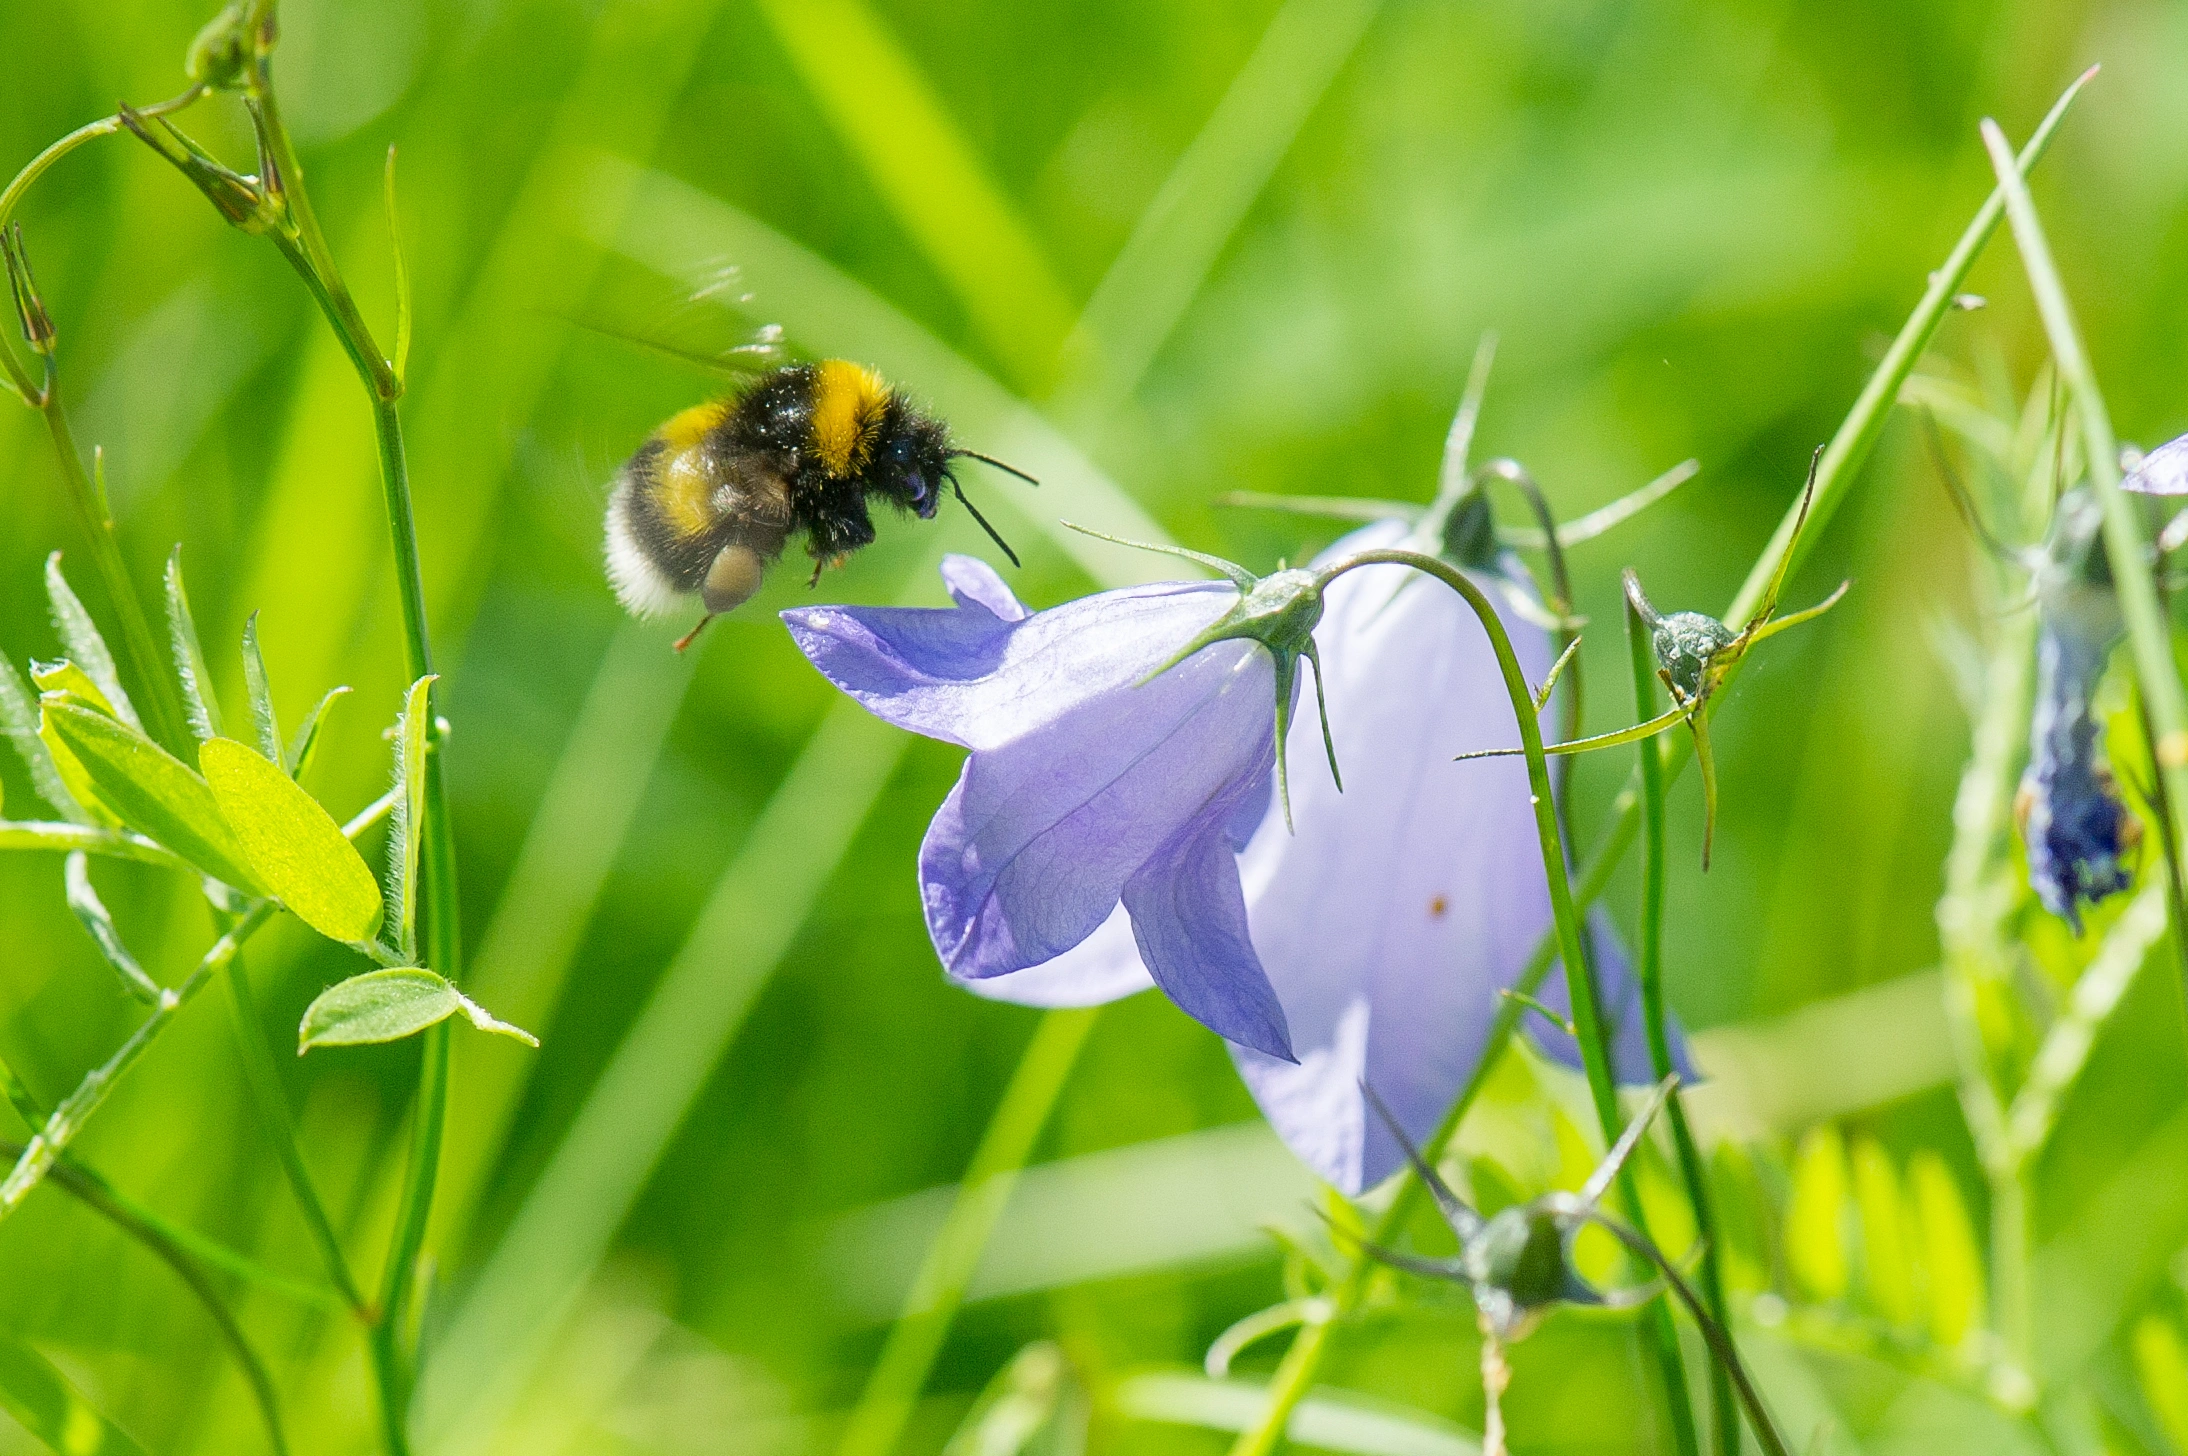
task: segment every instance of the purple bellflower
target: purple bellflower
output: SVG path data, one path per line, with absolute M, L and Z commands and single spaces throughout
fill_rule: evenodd
M 1080 944 L 1115 914 L 1126 919 L 1139 964 L 1179 1007 L 1223 1037 L 1281 1064 L 1293 1056 L 1285 1011 L 1250 938 L 1236 855 L 1271 801 L 1279 670 L 1273 655 L 1251 640 L 1219 640 L 1172 661 L 1241 603 L 1240 590 L 1222 582 L 1177 582 L 1109 591 L 1030 615 L 989 566 L 954 555 L 942 567 L 954 609 L 811 607 L 783 612 L 795 641 L 827 678 L 887 722 L 970 749 L 958 782 L 932 821 L 919 858 L 924 918 L 950 976 L 974 985 L 1037 967 Z
M 1287 751 L 1291 825 L 1270 790 L 1272 657 L 1253 642 L 1220 642 L 1146 683 L 1143 676 L 1238 597 L 1227 585 L 1173 585 L 1099 594 L 1031 617 L 981 563 L 953 557 L 944 572 L 960 605 L 954 613 L 820 608 L 785 615 L 820 669 L 886 719 L 973 746 L 963 779 L 935 820 L 920 867 L 936 944 L 952 977 L 983 996 L 1044 1007 L 1102 1003 L 1155 985 L 1228 1040 L 1244 1080 L 1285 1142 L 1326 1180 L 1353 1194 L 1404 1166 L 1404 1144 L 1368 1109 L 1362 1083 L 1373 1085 L 1405 1134 L 1424 1142 L 1480 1061 L 1500 1002 L 1551 920 L 1523 762 L 1451 763 L 1458 747 L 1518 742 L 1509 702 L 1484 630 L 1457 595 L 1402 566 L 1361 567 L 1329 585 L 1319 626 L 1331 729 L 1345 776 L 1341 792 L 1311 731 L 1291 736 Z M 1136 782 L 1128 802 L 1146 823 L 1102 822 L 1131 841 L 1112 848 L 1058 837 L 1030 868 L 1067 879 L 1041 895 L 1071 893 L 1074 914 L 1037 942 L 1014 935 L 1007 954 L 972 953 L 959 927 L 973 898 L 1008 918 L 991 875 L 969 873 L 964 826 L 998 755 L 1074 783 L 1080 765 L 1053 762 L 1059 753 L 1110 761 L 1158 738 L 1209 762 L 1205 777 L 1187 781 L 1167 768 Z M 1623 1080 L 1651 1081 L 1636 984 L 1599 921 L 1596 960 Z M 1177 869 L 1119 868 L 1152 840 L 1177 834 L 1206 847 L 1195 869 L 1222 888 L 1193 898 L 1150 895 L 1145 881 Z M 1531 680 L 1551 665 L 1546 632 L 1510 610 L 1504 619 Z M 1402 541 L 1407 528 L 1394 520 L 1353 532 L 1317 562 Z M 1560 1029 L 1537 1029 L 1549 1052 L 1577 1066 L 1578 1048 Z M 923 706 L 934 680 L 952 683 L 948 722 Z M 1542 1000 L 1565 1011 L 1564 977 L 1553 970 Z M 1146 696 L 1189 667 L 1192 686 Z M 1268 1025 L 1284 1030 L 1283 1043 L 1238 1033 Z M 1065 808 L 1070 794 L 1027 813 L 1046 820 Z M 1025 645 L 988 646 L 1014 623 Z M 1236 683 L 1237 711 L 1211 685 Z M 961 684 L 984 673 L 978 703 Z M 1002 705 L 1035 727 L 1022 733 Z

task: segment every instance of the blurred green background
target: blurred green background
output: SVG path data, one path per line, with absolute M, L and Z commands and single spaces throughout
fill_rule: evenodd
M 604 482 L 652 425 L 720 384 L 638 338 L 714 353 L 777 323 L 797 350 L 864 358 L 946 411 L 964 439 L 1048 479 L 1042 495 L 995 476 L 976 487 L 1028 559 L 1020 594 L 1045 605 L 1150 563 L 1057 544 L 1056 516 L 1164 530 L 1258 568 L 1317 549 L 1335 529 L 1211 503 L 1233 489 L 1425 499 L 1477 336 L 1501 335 L 1478 448 L 1522 459 L 1573 516 L 1693 456 L 1702 474 L 1668 503 L 1575 555 L 1584 611 L 1615 623 L 1618 568 L 1637 565 L 1659 606 L 1721 609 L 1989 179 L 1974 127 L 1993 114 L 2018 138 L 2086 64 L 2106 64 L 2034 183 L 2123 436 L 2150 446 L 2188 427 L 2188 7 L 2175 0 L 2045 4 L 1342 0 L 1052 6 L 695 0 L 287 0 L 276 74 L 326 228 L 376 328 L 393 319 L 381 162 L 392 144 L 418 318 L 406 417 L 432 621 L 446 679 L 469 971 L 486 1005 L 542 1033 L 542 1050 L 461 1039 L 419 1417 L 429 1450 L 751 1452 L 825 1450 L 940 1210 L 1035 1020 L 944 987 L 918 917 L 912 858 L 959 757 L 838 708 L 772 616 L 809 596 L 795 568 L 680 660 L 667 647 L 684 623 L 626 627 L 598 569 Z M 1937 1007 L 1935 906 L 1967 725 L 1935 643 L 1970 620 L 1968 551 L 1916 433 L 1895 427 L 1790 598 L 1858 580 L 1836 615 L 1760 654 L 1717 723 L 1725 805 L 1712 873 L 1694 873 L 1698 792 L 1677 786 L 1669 954 L 1674 1004 L 1725 1068 L 1711 1116 L 1775 1149 L 1827 1115 L 1896 1150 L 1936 1149 L 1981 1212 Z M 126 137 L 66 159 L 23 209 L 81 439 L 103 445 L 121 534 L 146 589 L 178 540 L 206 641 L 230 645 L 254 611 L 288 722 L 337 681 L 351 685 L 312 788 L 340 814 L 378 793 L 403 674 L 369 423 L 353 377 L 295 278 Z M 1153 996 L 1101 1022 L 913 1427 L 908 1449 L 937 1451 L 977 1390 L 1029 1339 L 1055 1337 L 1090 1380 L 1196 1362 L 1218 1331 L 1280 1293 L 1266 1215 L 1305 1225 L 1310 1184 L 1264 1133 L 1218 1042 Z M 31 1339 L 157 1452 L 262 1449 L 241 1383 L 170 1273 L 50 1189 L 0 1227 L 0 1329 Z M 303 1274 L 311 1249 L 245 1096 L 224 1009 L 207 996 L 160 1042 L 78 1146 L 108 1177 L 176 1219 Z M 2 171 L 114 104 L 171 95 L 204 8 L 165 0 L 60 0 L 0 7 Z M 138 1016 L 64 908 L 56 861 L 0 860 L 0 1055 L 49 1100 L 107 1054 Z M 397 1174 L 416 1050 L 390 1047 L 287 1064 L 314 1171 L 373 1269 Z M 1626 1324 L 1568 1319 L 1520 1349 L 1510 1409 L 1524 1451 L 1650 1450 L 1646 1388 Z M 0 649 L 51 656 L 39 564 L 56 547 L 103 613 L 37 416 L 0 401 L 0 457 L 14 524 L 0 541 Z M 2171 990 L 2151 976 L 2132 993 L 2058 1207 L 2112 1178 L 2184 1096 Z M 239 1305 L 275 1366 L 305 1450 L 371 1449 L 364 1359 L 341 1321 L 247 1290 Z M 1374 1324 L 1326 1376 L 1472 1427 L 1480 1418 L 1468 1312 L 1446 1300 Z M 1771 1358 L 1864 1448 L 2024 1449 L 1976 1400 L 1915 1410 L 1869 1365 L 1802 1375 Z M 2026 383 L 2042 351 L 2010 241 L 2000 237 L 1937 352 Z M 980 543 L 949 511 L 938 528 L 903 523 L 820 587 L 827 599 L 940 601 L 935 552 Z M 186 887 L 125 865 L 100 879 L 146 965 L 172 981 L 209 939 Z M 351 959 L 286 925 L 247 954 L 274 1043 Z M 1545 1177 L 1575 1163 L 1517 1070 L 1481 1135 Z M 1221 1436 L 1104 1410 L 1105 1450 L 1219 1451 Z M 1624 646 L 1600 628 L 1586 645 L 1594 728 L 1622 719 Z M 191 132 L 240 164 L 249 133 L 224 103 L 191 112 Z M 1584 840 L 1627 770 L 1618 756 L 1576 776 Z M 2140 1174 L 2153 1196 L 2188 1197 L 2188 1163 Z

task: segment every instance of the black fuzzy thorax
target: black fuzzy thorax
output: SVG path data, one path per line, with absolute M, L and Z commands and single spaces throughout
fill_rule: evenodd
M 947 426 L 923 413 L 897 390 L 887 396 L 880 425 L 860 466 L 841 476 L 830 471 L 813 445 L 813 422 L 818 366 L 802 364 L 780 368 L 747 388 L 707 438 L 706 447 L 727 459 L 744 460 L 783 481 L 796 527 L 806 533 L 809 552 L 816 561 L 831 561 L 871 543 L 876 537 L 868 497 L 879 495 L 900 509 L 930 516 L 948 449 Z M 927 485 L 925 510 L 906 482 L 909 470 Z

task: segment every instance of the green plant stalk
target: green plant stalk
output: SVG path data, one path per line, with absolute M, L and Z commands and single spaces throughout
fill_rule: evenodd
M 395 565 L 410 680 L 434 674 L 404 441 L 398 406 L 404 386 L 358 310 L 309 203 L 299 162 L 282 119 L 271 80 L 272 4 L 259 7 L 256 57 L 247 94 L 270 172 L 278 176 L 286 223 L 270 235 L 312 294 L 357 371 L 370 401 Z M 434 1196 L 447 1109 L 449 1028 L 444 1024 L 424 1033 L 410 1155 L 370 1339 L 379 1388 L 384 1441 L 391 1456 L 406 1456 L 410 1374 L 403 1346 L 406 1317 Z M 441 762 L 437 684 L 427 699 L 433 722 L 426 772 L 422 834 L 420 915 L 429 967 L 453 981 L 461 976 L 453 843 Z
M 119 1194 L 94 1171 L 65 1158 L 53 1170 L 50 1181 L 104 1217 L 168 1265 L 202 1303 L 231 1350 L 251 1389 L 276 1456 L 285 1456 L 289 1449 L 280 1417 L 277 1395 L 265 1365 L 249 1342 L 226 1301 L 169 1226 Z M 24 1150 L 20 1145 L 0 1143 L 0 1156 L 18 1157 Z
M 2008 216 L 2061 380 L 2072 397 L 2081 426 L 2087 474 L 2102 509 L 2105 549 L 2137 674 L 2142 710 L 2148 720 L 2161 802 L 2167 805 L 2166 842 L 2174 845 L 2183 839 L 2177 813 L 2188 800 L 2188 701 L 2173 653 L 2171 628 L 2151 567 L 2151 547 L 2142 524 L 2121 485 L 2118 441 L 2035 206 L 1995 121 L 1982 122 L 1983 141 L 1998 175 Z
M 263 1033 L 263 1025 L 247 971 L 240 955 L 230 958 L 222 970 L 235 1033 L 248 1087 L 262 1126 L 277 1155 L 329 1277 L 350 1312 L 369 1324 L 373 1315 L 353 1279 L 339 1241 L 304 1162 L 284 1090 Z
M 1331 565 L 1322 575 L 1324 585 L 1346 571 L 1373 564 L 1404 565 L 1432 577 L 1460 595 L 1481 622 L 1495 655 L 1518 725 L 1528 769 L 1531 804 L 1551 902 L 1557 954 L 1567 969 L 1576 1036 L 1606 1146 L 1617 1141 L 1622 1125 L 1599 992 L 1582 922 L 1568 878 L 1560 825 L 1533 692 L 1493 603 L 1463 572 L 1435 556 L 1401 549 L 1380 549 L 1357 553 Z M 1332 1321 L 1356 1305 L 1366 1281 L 1364 1255 L 1338 1290 L 1328 1317 L 1307 1323 L 1282 1362 L 1262 1421 L 1242 1434 L 1231 1456 L 1264 1456 L 1276 1448 L 1296 1406 L 1308 1391 Z M 1675 1345 L 1663 1362 L 1667 1401 L 1678 1431 L 1680 1411 L 1685 1410 L 1684 1441 L 1692 1449 L 1692 1419 Z M 1517 1019 L 1517 1004 L 1509 999 L 1498 1018 L 1505 1037 Z
M 1639 922 L 1638 981 L 1653 1074 L 1660 1080 L 1674 1072 L 1663 991 L 1662 938 L 1667 879 L 1667 860 L 1662 753 L 1659 740 L 1651 738 L 1637 744 L 1643 832 L 1642 890 Z M 1702 1293 L 1712 1317 L 1723 1331 L 1731 1328 L 1722 1283 L 1720 1253 L 1703 1164 L 1683 1107 L 1683 1091 L 1675 1087 L 1666 1109 L 1700 1244 Z M 1625 608 L 1637 722 L 1656 716 L 1656 659 L 1647 627 L 1629 600 Z M 1721 1456 L 1738 1456 L 1740 1441 L 1731 1372 L 1719 1361 L 1712 1360 L 1711 1379 L 1714 1443 Z
M 237 954 L 245 940 L 271 917 L 274 907 L 263 901 L 243 916 L 209 950 L 180 985 L 164 993 L 158 1005 L 107 1061 L 87 1074 L 72 1093 L 58 1105 L 21 1154 L 0 1187 L 0 1219 L 8 1216 L 47 1174 L 120 1079 L 212 975 Z
M 1099 1015 L 1099 1006 L 1046 1011 L 969 1165 L 944 1224 L 927 1251 L 904 1304 L 849 1421 L 839 1447 L 840 1456 L 887 1456 L 896 1446 L 1012 1190 Z
M 1840 502 L 1880 436 L 1901 387 L 1927 347 L 2003 215 L 2003 194 L 1991 193 L 1926 288 L 1819 460 L 1808 531 L 1795 533 L 1798 505 L 1788 511 L 1725 616 L 1740 621 L 1758 605 L 1781 560 L 1790 558 L 1789 574 L 1805 557 L 1816 532 Z M 1371 1259 L 1358 1254 L 1337 1287 L 1326 1319 L 1305 1323 L 1284 1357 L 1271 1387 L 1271 1415 L 1235 1447 L 1232 1456 L 1267 1456 L 1293 1409 L 1306 1394 L 1328 1344 L 1329 1326 L 1355 1310 L 1379 1272 Z M 1610 819 L 1582 867 L 1574 895 L 1583 906 L 1600 899 L 1640 829 L 1639 785 L 1632 777 L 1613 802 Z M 1516 1029 L 1525 1007 L 1514 998 L 1503 998 L 1474 1072 L 1422 1153 L 1432 1165 L 1449 1144 Z M 2068 86 L 2019 154 L 2023 174 L 2043 156 L 2092 69 Z M 1409 1171 L 1376 1227 L 1376 1242 L 1387 1243 L 1411 1216 L 1423 1192 Z M 1557 956 L 1557 936 L 1547 933 L 1514 985 L 1531 995 Z M 1674 779 L 1687 762 L 1683 744 L 1667 745 L 1666 776 Z M 1720 690 L 1704 708 L 1712 712 L 1726 695 Z

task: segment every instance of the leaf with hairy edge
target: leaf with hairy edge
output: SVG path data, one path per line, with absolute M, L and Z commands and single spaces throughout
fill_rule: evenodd
M 285 766 L 292 778 L 301 779 L 308 768 L 316 749 L 324 719 L 330 706 L 340 697 L 352 691 L 346 686 L 337 686 L 327 691 L 309 713 L 289 745 L 284 761 Z
M 67 657 L 91 677 L 117 717 L 141 731 L 142 725 L 120 682 L 114 659 L 92 618 L 66 581 L 60 569 L 61 553 L 56 550 L 47 559 L 46 584 L 54 628 L 66 650 Z
M 40 689 L 41 715 L 38 721 L 38 735 L 65 796 L 81 811 L 82 823 L 117 829 L 123 822 L 113 807 L 102 801 L 92 777 L 42 713 L 45 694 L 65 695 L 112 720 L 111 709 L 97 687 L 81 669 L 66 661 L 57 663 L 32 663 L 32 682 Z
M 461 1012 L 478 1030 L 509 1036 L 536 1048 L 538 1039 L 519 1028 L 500 1021 L 460 993 L 448 980 L 424 968 L 397 968 L 362 973 L 329 988 L 309 1005 L 299 1028 L 299 1056 L 314 1047 L 384 1043 L 406 1038 Z
M 212 679 L 186 594 L 181 565 L 182 546 L 178 543 L 172 550 L 165 569 L 165 585 L 171 649 L 192 734 L 201 743 L 221 735 L 222 730 L 219 710 Z
M 278 763 L 283 761 L 283 746 L 277 717 L 271 695 L 270 684 L 260 647 L 256 626 L 258 614 L 254 611 L 246 621 L 242 641 L 242 657 L 259 751 L 267 760 Z
M 377 879 L 331 816 L 275 763 L 245 745 L 217 737 L 201 746 L 199 763 L 218 808 L 260 881 L 297 917 L 326 937 L 354 946 L 369 941 L 381 925 L 383 906 Z
M 91 1404 L 48 1359 L 11 1334 L 0 1333 L 0 1405 L 28 1431 L 62 1456 L 145 1456 L 144 1448 Z
M 45 726 L 70 750 L 95 788 L 98 798 L 130 825 L 215 878 L 254 895 L 265 893 L 243 850 L 226 823 L 205 780 L 140 732 L 65 694 L 51 694 L 42 703 Z
M 397 907 L 398 948 L 406 958 L 416 958 L 417 882 L 425 788 L 425 756 L 428 750 L 429 689 L 436 678 L 429 675 L 411 685 L 395 734 L 395 786 L 398 791 L 389 842 L 390 888 Z
M 39 718 L 31 690 L 12 663 L 0 657 L 0 727 L 26 765 L 35 791 L 53 810 L 74 823 L 89 824 L 94 821 L 61 778 L 52 753 L 39 732 Z

